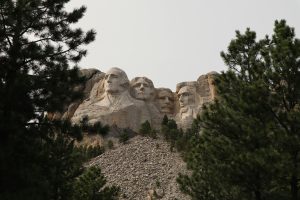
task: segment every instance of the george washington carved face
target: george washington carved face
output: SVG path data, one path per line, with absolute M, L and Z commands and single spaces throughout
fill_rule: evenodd
M 152 98 L 154 94 L 154 87 L 153 82 L 149 79 L 145 77 L 137 77 L 132 80 L 131 81 L 131 92 L 134 98 L 135 97 L 137 99 L 144 100 L 144 101 L 148 100 Z
M 128 88 L 129 82 L 129 81 L 125 72 L 122 70 L 118 68 L 112 68 L 106 73 L 105 78 L 105 82 L 104 84 L 105 92 L 112 94 L 117 94 L 122 92 Z

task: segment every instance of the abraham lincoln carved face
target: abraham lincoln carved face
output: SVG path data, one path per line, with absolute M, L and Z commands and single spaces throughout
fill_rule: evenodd
M 178 97 L 180 108 L 185 108 L 187 107 L 195 104 L 195 91 L 192 87 L 186 86 L 185 86 L 181 88 L 180 89 L 178 92 Z

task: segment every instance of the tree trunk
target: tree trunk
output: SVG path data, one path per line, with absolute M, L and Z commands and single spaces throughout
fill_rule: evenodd
M 297 164 L 298 151 L 293 157 L 293 161 L 294 167 L 291 179 L 291 186 L 292 200 L 298 200 L 298 173 L 297 175 L 298 169 L 298 162 Z
M 291 186 L 292 200 L 298 200 L 298 193 L 297 180 L 297 176 L 295 175 L 293 175 L 291 179 Z
M 259 191 L 255 191 L 255 199 L 258 200 L 262 200 L 261 196 L 261 192 Z

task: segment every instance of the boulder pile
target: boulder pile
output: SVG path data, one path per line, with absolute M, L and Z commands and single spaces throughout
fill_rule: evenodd
M 140 136 L 136 136 L 128 141 L 126 144 L 122 144 L 115 149 L 109 150 L 103 154 L 91 160 L 87 165 L 87 167 L 92 166 L 99 166 L 107 179 L 108 184 L 119 186 L 121 189 L 120 199 L 143 200 L 143 199 L 152 200 L 156 199 L 171 200 L 188 200 L 190 198 L 184 194 L 182 194 L 176 181 L 179 172 L 183 173 L 187 173 L 186 165 L 180 156 L 178 152 L 171 152 L 169 144 L 165 141 L 161 139 L 154 139 Z

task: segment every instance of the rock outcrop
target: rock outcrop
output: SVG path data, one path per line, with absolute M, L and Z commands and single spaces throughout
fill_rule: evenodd
M 213 84 L 213 81 L 218 74 L 218 73 L 213 71 L 203 75 L 202 75 L 197 79 L 198 85 L 198 92 L 202 99 L 202 103 L 205 103 L 210 102 L 216 97 L 216 93 L 215 88 Z
M 83 93 L 83 98 L 71 103 L 70 105 L 64 105 L 65 109 L 62 113 L 57 112 L 55 113 L 48 113 L 47 115 L 48 119 L 52 120 L 61 119 L 65 120 L 67 119 L 71 119 L 79 105 L 84 101 L 82 100 L 88 99 L 90 96 L 91 91 L 95 84 L 99 82 L 100 80 L 104 78 L 105 75 L 106 74 L 96 69 L 90 68 L 92 69 L 83 69 L 79 71 L 79 75 L 80 77 L 84 77 L 87 81 L 81 85 L 77 85 L 74 89 L 74 90 L 79 91 Z
M 81 75 L 87 78 L 86 84 L 78 87 L 84 94 L 84 98 L 67 106 L 66 110 L 63 115 L 57 115 L 65 119 L 70 119 L 74 123 L 79 123 L 83 118 L 87 118 L 90 125 L 100 121 L 102 124 L 115 125 L 121 128 L 129 128 L 135 131 L 138 131 L 142 122 L 148 120 L 155 129 L 159 129 L 162 118 L 165 114 L 170 118 L 175 119 L 179 127 L 185 129 L 189 128 L 193 120 L 201 111 L 202 105 L 212 101 L 216 95 L 214 87 L 212 82 L 217 73 L 213 72 L 200 76 L 197 81 L 183 82 L 177 84 L 176 93 L 167 88 L 155 88 L 153 83 L 148 77 L 135 77 L 130 81 L 124 71 L 118 68 L 112 68 L 106 73 L 93 69 L 85 69 L 81 71 Z
M 170 147 L 168 143 L 159 139 L 153 139 L 146 137 L 137 136 L 129 140 L 129 144 L 122 145 L 115 149 L 106 151 L 105 153 L 91 160 L 87 165 L 87 167 L 92 166 L 100 166 L 107 180 L 109 185 L 118 185 L 121 189 L 120 199 L 142 200 L 146 199 L 151 200 L 157 199 L 168 200 L 173 200 L 177 199 L 184 200 L 189 200 L 190 198 L 180 192 L 178 183 L 175 181 L 178 176 L 178 173 L 189 173 L 186 169 L 186 165 L 178 153 L 174 152 L 170 152 Z
M 111 68 L 106 74 L 104 78 L 99 83 L 94 85 L 93 91 L 91 93 L 90 97 L 81 103 L 70 120 L 74 123 L 79 123 L 83 117 L 87 118 L 89 124 L 93 124 L 99 121 L 103 124 L 114 125 L 124 128 L 129 128 L 137 131 L 142 123 L 147 120 L 151 121 L 151 117 L 149 112 L 146 108 L 146 103 L 142 100 L 137 99 L 131 96 L 129 86 L 130 86 L 128 78 L 125 72 L 118 68 Z

